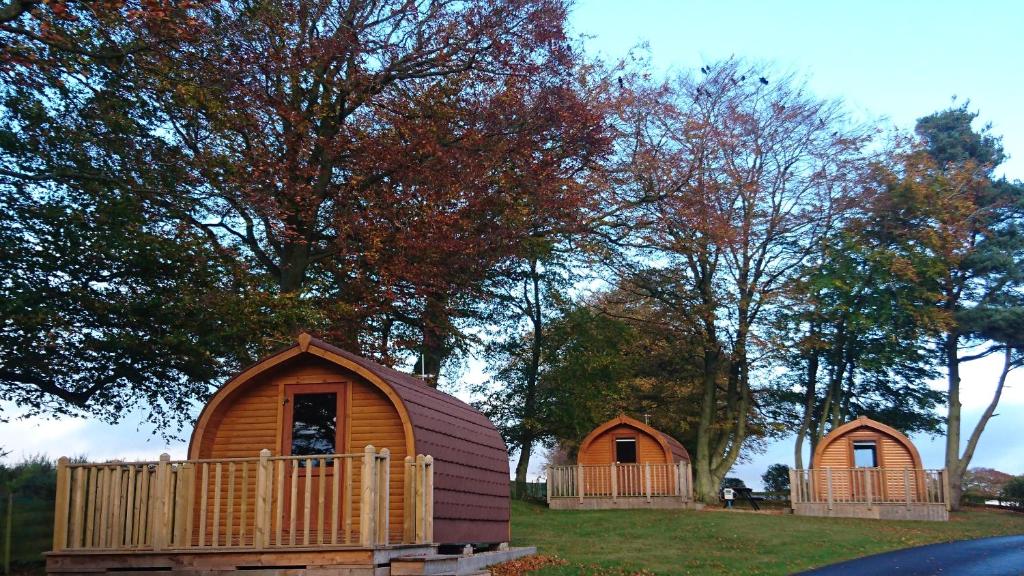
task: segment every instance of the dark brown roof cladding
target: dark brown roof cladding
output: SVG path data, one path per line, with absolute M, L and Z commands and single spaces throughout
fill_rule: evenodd
M 503 541 L 508 540 L 509 502 L 509 468 L 507 447 L 497 430 L 487 417 L 463 401 L 429 386 L 415 377 L 384 366 L 314 338 L 308 344 L 343 357 L 361 366 L 387 382 L 402 400 L 412 425 L 416 452 L 434 457 L 435 477 L 434 511 L 436 520 L 452 520 L 435 524 L 435 538 L 439 541 L 457 541 L 436 532 L 466 521 L 479 521 L 480 525 L 475 528 L 474 542 Z
M 683 460 L 690 462 L 690 457 L 688 452 L 683 445 L 671 436 L 663 432 L 659 431 L 660 435 L 665 439 L 676 461 Z

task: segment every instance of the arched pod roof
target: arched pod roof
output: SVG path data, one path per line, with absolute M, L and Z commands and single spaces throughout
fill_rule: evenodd
M 907 436 L 894 428 L 861 415 L 857 419 L 837 427 L 828 434 L 818 443 L 813 456 L 812 462 L 816 463 L 820 461 L 821 456 L 830 445 L 848 434 L 865 428 L 886 435 L 890 437 L 907 449 L 912 459 L 914 468 L 923 469 L 922 461 L 919 452 Z
M 508 540 L 509 502 L 509 473 L 507 448 L 499 433 L 487 417 L 461 400 L 427 385 L 415 377 L 381 365 L 341 349 L 304 333 L 295 344 L 264 358 L 225 383 L 211 398 L 199 416 L 190 444 L 190 457 L 197 458 L 203 434 L 218 405 L 246 388 L 246 384 L 264 372 L 285 363 L 297 361 L 306 355 L 319 357 L 352 371 L 380 389 L 391 399 L 403 420 L 409 453 L 431 455 L 435 463 L 434 493 L 435 539 L 440 542 L 499 542 Z
M 658 441 L 665 453 L 667 462 L 677 462 L 683 460 L 690 462 L 690 457 L 684 446 L 673 437 L 637 420 L 623 414 L 616 417 L 600 425 L 588 434 L 580 444 L 579 452 L 582 453 L 586 451 L 596 438 L 606 431 L 619 425 L 626 425 L 646 433 Z

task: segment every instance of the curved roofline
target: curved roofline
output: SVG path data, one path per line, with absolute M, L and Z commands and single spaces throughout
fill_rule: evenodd
M 190 439 L 188 454 L 191 459 L 199 458 L 200 443 L 196 440 L 202 438 L 209 423 L 218 406 L 240 388 L 256 377 L 286 361 L 306 353 L 320 357 L 354 372 L 381 390 L 392 402 L 399 414 L 405 435 L 407 454 L 415 454 L 414 436 L 411 420 L 403 400 L 383 378 L 365 367 L 331 350 L 330 346 L 314 338 L 310 334 L 303 332 L 298 336 L 296 344 L 262 359 L 229 380 L 217 390 L 206 403 L 198 418 Z
M 664 434 L 656 429 L 624 414 L 620 415 L 600 425 L 588 434 L 581 443 L 578 452 L 582 453 L 587 450 L 592 442 L 603 433 L 612 428 L 619 425 L 627 425 L 644 432 L 656 439 L 663 450 L 668 462 L 675 462 L 673 454 Z
M 863 427 L 868 427 L 892 437 L 909 450 L 916 469 L 923 468 L 922 460 L 916 447 L 907 436 L 894 428 L 861 415 L 856 419 L 840 426 L 828 433 L 816 447 L 812 461 L 816 467 L 825 449 L 832 443 L 851 431 Z

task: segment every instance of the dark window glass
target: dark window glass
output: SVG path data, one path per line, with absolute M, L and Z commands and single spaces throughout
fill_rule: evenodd
M 875 442 L 854 442 L 853 446 L 854 450 L 854 466 L 860 468 L 873 468 L 877 467 L 877 454 Z
M 293 417 L 291 455 L 306 455 L 331 454 L 336 453 L 337 407 L 337 393 L 313 393 L 311 394 L 295 394 L 292 409 Z
M 616 439 L 615 443 L 616 447 L 616 461 L 620 463 L 637 463 L 636 440 L 631 438 L 626 439 Z

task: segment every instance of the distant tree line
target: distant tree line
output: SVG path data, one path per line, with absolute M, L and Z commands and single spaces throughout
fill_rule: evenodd
M 0 390 L 22 415 L 88 415 L 113 422 L 140 404 L 158 428 L 172 433 L 219 380 L 307 329 L 388 365 L 406 364 L 436 386 L 474 354 L 486 357 L 492 379 L 474 391 L 516 455 L 516 478 L 523 481 L 539 450 L 556 446 L 568 457 L 591 427 L 620 411 L 640 416 L 682 440 L 692 454 L 698 498 L 713 500 L 729 469 L 771 439 L 795 434 L 795 465 L 835 425 L 864 414 L 908 432 L 945 433 L 951 483 L 956 499 L 980 436 L 995 411 L 1008 373 L 1021 364 L 1023 186 L 996 175 L 1004 150 L 966 104 L 923 117 L 912 135 L 852 122 L 840 104 L 815 97 L 799 79 L 733 58 L 661 79 L 635 55 L 610 63 L 593 59 L 567 31 L 568 3 L 548 0 L 396 1 L 287 0 L 33 3 L 0 1 Z M 1004 360 L 996 392 L 980 421 L 961 432 L 961 365 L 990 355 Z M 945 391 L 929 389 L 928 379 L 946 376 Z

